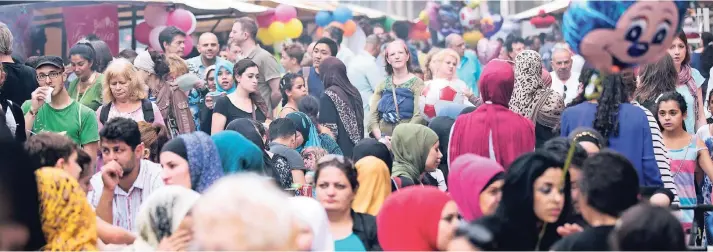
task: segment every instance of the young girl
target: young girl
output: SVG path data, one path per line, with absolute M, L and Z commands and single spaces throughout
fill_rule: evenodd
M 308 94 L 307 86 L 303 77 L 299 75 L 291 73 L 287 73 L 282 78 L 280 82 L 280 90 L 282 97 L 282 108 L 279 113 L 277 117 L 279 118 L 283 118 L 289 113 L 298 111 L 298 102 L 304 97 Z
M 658 123 L 663 130 L 663 139 L 671 160 L 671 170 L 674 182 L 680 201 L 680 206 L 692 206 L 697 204 L 697 199 L 695 185 L 700 183 L 704 173 L 709 177 L 713 174 L 713 163 L 703 141 L 696 136 L 687 132 L 684 120 L 688 115 L 686 113 L 688 106 L 683 96 L 677 92 L 667 92 L 660 97 L 657 103 L 657 111 L 656 115 Z M 693 210 L 683 210 L 679 218 L 685 230 L 691 228 L 694 215 Z

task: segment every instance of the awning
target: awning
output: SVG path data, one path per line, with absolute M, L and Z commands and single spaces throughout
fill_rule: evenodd
M 407 20 L 407 18 L 390 14 L 388 14 L 382 11 L 374 9 L 353 4 L 346 3 L 344 4 L 340 4 L 352 10 L 355 16 L 366 16 L 367 18 L 374 19 L 383 18 L 388 16 L 397 21 L 403 21 Z
M 245 13 L 260 13 L 271 9 L 271 8 L 254 4 L 241 1 L 229 0 L 172 0 L 172 2 L 177 3 L 184 4 L 191 7 L 196 9 L 207 10 L 215 10 L 234 9 L 240 12 Z
M 320 1 L 315 1 L 295 0 L 270 0 L 273 2 L 280 4 L 284 4 L 292 6 L 299 9 L 303 9 L 312 11 L 316 12 L 321 10 L 332 11 L 336 9 L 336 7 L 328 2 Z M 192 1 L 188 0 L 186 1 Z
M 563 11 L 568 7 L 571 0 L 555 0 L 548 3 L 528 10 L 509 16 L 508 18 L 514 21 L 517 21 L 530 18 L 538 15 L 540 11 L 544 9 L 545 13 L 555 13 Z

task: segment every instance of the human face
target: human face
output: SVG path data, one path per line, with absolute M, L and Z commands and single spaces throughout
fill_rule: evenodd
M 231 59 L 229 59 L 233 62 L 237 62 L 238 58 L 242 53 L 242 52 L 241 48 L 237 45 L 236 44 L 232 44 L 230 47 L 230 51 Z
M 84 79 L 89 78 L 89 77 L 93 72 L 92 68 L 93 64 L 91 61 L 89 61 L 80 55 L 76 54 L 70 56 L 70 59 L 73 70 L 74 68 L 74 73 L 80 78 Z
M 313 67 L 318 69 L 322 61 L 328 57 L 332 56 L 330 47 L 327 44 L 321 43 L 315 45 L 313 51 L 312 55 L 313 63 Z
M 115 100 L 120 101 L 127 101 L 130 95 L 130 85 L 129 80 L 122 75 L 118 75 L 111 79 L 109 83 L 109 86 L 111 93 Z
M 339 168 L 331 166 L 322 169 L 316 182 L 316 188 L 317 198 L 326 211 L 335 211 L 339 212 L 344 211 L 348 211 L 351 207 L 355 192 L 352 189 L 351 185 L 346 176 Z
M 562 50 L 557 50 L 552 56 L 552 66 L 560 80 L 568 80 L 571 75 L 572 62 L 571 55 L 569 52 Z
M 216 70 L 212 70 L 207 73 L 206 83 L 207 87 L 209 90 L 212 89 L 211 91 L 214 91 L 215 89 L 216 80 L 214 75 L 214 71 Z
M 490 215 L 494 214 L 501 200 L 502 194 L 502 188 L 504 184 L 504 180 L 500 179 L 492 183 L 481 192 L 479 198 L 479 204 L 483 215 Z
M 50 65 L 44 65 L 36 70 L 36 74 L 39 86 L 42 87 L 51 87 L 54 89 L 51 96 L 55 96 L 61 92 L 64 88 L 64 76 L 62 73 L 61 69 L 55 67 Z
M 281 53 L 280 62 L 282 66 L 286 69 L 290 69 L 293 68 L 294 64 L 293 62 L 294 58 L 292 58 L 287 54 L 285 50 L 284 49 Z M 295 61 L 296 63 L 296 60 Z
M 409 59 L 409 56 L 406 49 L 402 43 L 392 43 L 387 46 L 386 53 L 387 53 L 386 58 L 387 63 L 391 65 L 393 69 L 402 69 L 406 67 Z
M 90 180 L 92 176 L 83 176 L 78 179 L 78 182 L 80 186 L 85 193 L 87 193 L 92 190 L 90 182 Z
M 430 148 L 426 162 L 426 171 L 429 172 L 435 171 L 438 167 L 441 161 L 442 156 L 443 156 L 439 148 L 439 143 L 438 141 Z
M 60 168 L 64 170 L 71 175 L 74 179 L 79 179 L 82 170 L 81 166 L 77 163 L 77 153 L 75 150 L 66 160 L 62 158 L 61 157 L 58 161 L 58 168 Z
M 377 35 L 377 36 L 381 35 L 385 33 L 384 28 L 380 27 L 374 27 L 373 30 L 373 34 Z
M 453 237 L 458 224 L 461 218 L 455 201 L 448 201 L 445 205 L 441 213 L 441 218 L 438 225 L 437 244 L 437 249 L 444 252 L 447 248 L 449 243 Z
M 671 45 L 668 50 L 669 55 L 673 58 L 674 63 L 677 69 L 675 70 L 680 71 L 681 64 L 682 64 L 687 54 L 687 46 L 682 40 L 677 37 L 676 37 Z
M 534 212 L 538 219 L 546 223 L 553 223 L 557 221 L 563 209 L 565 200 L 564 189 L 564 185 L 562 179 L 563 173 L 561 168 L 551 167 L 545 171 L 542 175 L 535 180 L 533 185 L 534 197 Z
M 444 78 L 449 79 L 453 78 L 455 75 L 457 59 L 454 58 L 450 56 L 446 56 L 443 60 L 439 65 L 439 71 L 437 72 L 440 78 Z
M 462 37 L 458 36 L 453 39 L 449 48 L 455 50 L 458 54 L 458 55 L 462 57 L 464 54 L 466 48 L 465 43 L 465 42 Z
M 513 43 L 512 46 L 513 51 L 509 53 L 511 60 L 514 60 L 518 54 L 524 50 L 525 50 L 525 45 L 522 43 Z
M 105 163 L 111 161 L 115 161 L 121 165 L 124 175 L 127 175 L 138 169 L 134 169 L 138 166 L 144 149 L 143 144 L 138 145 L 135 150 L 132 150 L 131 147 L 122 141 L 114 141 L 106 139 L 101 139 L 101 150 L 103 159 Z
M 244 31 L 243 30 L 240 23 L 238 22 L 237 22 L 233 24 L 231 31 L 229 35 L 229 40 L 234 43 L 240 44 L 247 40 L 248 36 L 248 34 Z
M 588 154 L 590 156 L 595 154 L 599 152 L 600 150 L 599 146 L 594 143 L 586 141 L 582 141 L 578 143 L 578 144 L 583 147 Z
M 581 172 L 579 168 L 578 167 L 570 166 L 570 169 L 568 170 L 570 174 L 571 193 L 572 203 L 574 207 L 575 212 L 579 213 L 580 211 L 579 206 L 577 202 L 579 201 L 580 193 L 578 182 L 580 180 Z
M 174 36 L 170 44 L 164 43 L 165 50 L 167 54 L 175 54 L 179 56 L 183 56 L 186 37 L 181 35 L 177 35 L 175 36 Z
M 299 77 L 292 80 L 292 89 L 286 91 L 288 98 L 297 101 L 304 97 L 308 94 L 307 86 L 306 86 L 303 78 Z
M 232 89 L 232 88 L 234 84 L 232 77 L 232 75 L 227 69 L 221 68 L 218 76 L 219 80 L 219 84 L 222 89 L 227 91 L 228 90 Z
M 163 168 L 161 176 L 164 184 L 169 185 L 178 185 L 190 189 L 192 188 L 191 180 L 188 161 L 180 156 L 172 152 L 168 151 L 165 151 L 160 154 L 160 162 Z
M 300 131 L 298 131 L 296 133 L 296 137 L 295 144 L 294 146 L 298 147 L 303 145 L 305 141 L 304 137 Z
M 659 102 L 658 113 L 659 120 L 664 130 L 669 132 L 683 128 L 683 121 L 686 115 L 685 112 L 682 112 L 679 105 L 677 101 L 671 100 L 667 100 L 669 101 Z
M 207 59 L 214 59 L 219 50 L 219 46 L 218 41 L 216 36 L 207 35 L 205 36 L 201 36 L 199 39 L 199 50 L 202 56 Z
M 252 93 L 257 91 L 257 87 L 258 77 L 259 72 L 258 71 L 258 67 L 254 66 L 255 67 L 250 67 L 246 69 L 244 73 L 241 75 L 236 75 L 235 77 L 238 84 L 238 88 L 242 88 L 243 89 L 249 93 Z

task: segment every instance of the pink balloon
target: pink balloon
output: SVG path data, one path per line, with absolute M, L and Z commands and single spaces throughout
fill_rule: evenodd
M 496 40 L 490 40 L 486 38 L 483 38 L 478 41 L 477 46 L 477 55 L 480 62 L 484 65 L 491 61 L 499 56 L 502 45 Z
M 169 14 L 164 6 L 160 5 L 155 5 L 147 5 L 144 11 L 144 17 L 145 21 L 149 26 L 154 27 L 165 25 L 167 22 Z
M 150 47 L 159 52 L 163 52 L 161 45 L 159 41 L 159 36 L 160 32 L 164 30 L 167 26 L 159 26 L 152 29 L 149 35 L 149 42 Z
M 187 57 L 192 51 L 194 46 L 193 38 L 190 36 L 186 36 L 184 47 L 183 57 Z
M 137 41 L 143 44 L 149 44 L 150 42 L 150 35 L 152 28 L 148 23 L 144 22 L 140 22 L 136 27 L 134 31 L 134 35 Z
M 276 19 L 275 10 L 268 10 L 256 16 L 256 21 L 257 23 L 259 28 L 268 28 L 270 24 L 272 24 Z
M 174 26 L 190 35 L 195 29 L 197 21 L 193 13 L 187 10 L 183 9 L 176 9 L 168 15 L 168 19 L 165 26 Z
M 275 12 L 275 16 L 278 22 L 279 21 L 285 23 L 289 22 L 292 18 L 296 18 L 297 17 L 297 13 L 296 9 L 292 6 L 287 5 L 283 4 L 281 4 L 276 7 Z

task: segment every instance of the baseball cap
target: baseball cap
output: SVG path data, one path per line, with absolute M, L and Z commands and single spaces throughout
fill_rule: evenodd
M 35 66 L 35 69 L 45 65 L 51 65 L 64 70 L 63 59 L 57 56 L 42 56 L 37 59 Z

